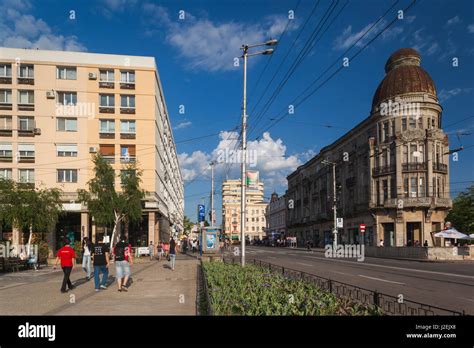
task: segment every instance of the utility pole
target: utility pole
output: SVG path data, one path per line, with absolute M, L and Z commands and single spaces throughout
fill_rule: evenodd
M 334 225 L 333 230 L 333 250 L 336 250 L 337 246 L 337 236 L 338 232 L 337 223 L 337 207 L 336 186 L 336 169 L 335 171 L 336 164 L 335 162 L 331 162 L 327 160 L 323 160 L 321 163 L 325 165 L 331 165 L 332 167 L 333 190 L 333 216 L 334 222 L 333 220 Z
M 214 166 L 216 163 L 217 162 L 213 161 L 210 163 L 211 169 L 211 210 L 210 212 L 211 226 L 214 226 L 215 217 L 214 204 L 214 190 L 215 192 L 214 183 Z
M 265 55 L 273 54 L 273 49 L 268 49 L 258 52 L 250 54 L 248 52 L 249 48 L 260 46 L 273 46 L 277 44 L 277 40 L 270 40 L 264 43 L 252 45 L 242 45 L 243 55 L 239 58 L 243 58 L 244 63 L 243 84 L 242 122 L 242 145 L 241 150 L 242 154 L 241 161 L 242 159 L 241 168 L 241 222 L 240 226 L 241 230 L 241 265 L 245 267 L 245 223 L 246 215 L 245 211 L 246 207 L 246 171 L 247 149 L 247 141 L 246 137 L 247 125 L 246 102 L 247 76 L 247 63 L 248 57 L 262 54 Z

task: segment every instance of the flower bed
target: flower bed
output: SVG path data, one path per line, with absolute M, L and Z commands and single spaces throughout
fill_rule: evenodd
M 364 306 L 350 301 L 338 299 L 332 294 L 317 288 L 311 281 L 289 279 L 277 274 L 269 274 L 262 268 L 252 265 L 246 265 L 244 269 L 239 265 L 212 262 L 207 262 L 202 264 L 208 288 L 210 306 L 214 315 L 301 315 L 309 316 L 314 315 L 381 315 L 380 309 L 372 306 Z

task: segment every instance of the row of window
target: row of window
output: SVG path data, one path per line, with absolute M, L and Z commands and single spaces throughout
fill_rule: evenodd
M 56 131 L 68 131 L 72 132 L 77 131 L 77 118 L 70 118 L 58 117 L 56 124 Z M 35 121 L 33 116 L 18 116 L 18 131 L 32 131 L 35 127 Z M 121 134 L 136 134 L 136 120 L 120 120 L 120 130 Z M 99 119 L 99 129 L 100 133 L 115 133 L 115 120 L 111 119 Z M 0 131 L 12 131 L 12 116 L 0 116 Z
M 63 92 L 57 92 L 57 103 L 61 105 L 77 105 L 77 92 L 71 92 L 65 91 Z M 35 105 L 34 90 L 18 90 L 18 105 Z M 99 108 L 115 108 L 115 94 L 99 94 Z M 120 95 L 120 107 L 124 108 L 135 109 L 135 95 Z M 0 104 L 12 104 L 12 89 L 0 89 Z
M 57 181 L 59 183 L 78 183 L 78 169 L 56 169 Z M 18 169 L 18 182 L 22 183 L 35 184 L 35 169 Z M 0 168 L 0 179 L 12 179 L 12 169 L 8 168 Z M 121 173 L 127 175 L 134 174 L 129 172 L 130 170 L 121 170 Z
M 403 176 L 403 197 L 410 198 L 425 197 L 427 196 L 425 174 L 419 174 L 417 175 Z M 380 200 L 382 197 L 384 201 L 390 198 L 397 198 L 397 188 L 395 179 L 393 177 L 390 181 L 386 179 L 384 180 L 375 180 L 374 184 L 377 202 L 380 206 Z M 444 197 L 445 179 L 442 177 L 433 177 L 433 196 L 440 197 Z
M 426 129 L 435 128 L 439 127 L 438 121 L 438 117 L 430 117 L 426 118 L 426 127 L 424 127 L 423 117 L 417 117 L 412 116 L 408 117 L 402 117 L 401 122 L 401 130 L 404 131 L 417 128 L 422 129 Z M 378 131 L 379 141 L 384 141 L 388 140 L 390 136 L 395 136 L 395 118 L 390 121 L 385 121 L 378 124 Z
M 56 144 L 56 153 L 57 157 L 77 157 L 78 152 L 78 148 L 77 144 Z M 35 144 L 18 143 L 18 151 L 16 156 L 19 160 L 27 158 L 34 159 L 35 157 Z M 0 143 L 0 159 L 13 159 L 13 147 L 12 143 Z M 134 158 L 136 154 L 135 145 L 120 145 L 120 154 L 122 158 L 128 158 L 126 157 Z M 111 144 L 109 145 L 100 145 L 100 153 L 104 156 L 110 157 L 115 155 L 115 145 Z
M 77 68 L 69 66 L 56 66 L 56 79 L 67 80 L 77 80 Z M 22 78 L 34 79 L 34 65 L 30 64 L 18 64 L 17 77 Z M 115 74 L 113 69 L 99 69 L 99 81 L 104 82 L 115 82 Z M 120 70 L 120 83 L 135 84 L 135 71 L 131 70 Z M 0 78 L 12 78 L 12 64 L 8 63 L 0 63 Z

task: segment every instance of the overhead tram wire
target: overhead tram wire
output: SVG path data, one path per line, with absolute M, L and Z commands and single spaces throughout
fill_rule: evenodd
M 326 23 L 331 17 L 340 0 L 336 0 L 327 10 L 300 51 L 290 67 L 281 81 L 256 117 L 255 123 L 249 133 L 249 134 L 255 130 L 257 125 L 273 103 L 285 85 L 311 51 L 314 47 L 321 39 L 327 31 L 332 25 L 347 5 L 348 0 L 340 9 L 323 31 L 322 31 Z
M 339 62 L 339 64 L 341 59 L 366 36 L 395 6 L 399 1 L 400 0 L 396 0 L 379 18 L 379 19 L 374 22 L 358 39 L 329 66 L 324 72 L 320 74 L 318 78 L 311 83 L 300 95 L 304 94 L 305 93 L 318 81 L 335 65 Z M 297 100 L 299 96 L 293 100 L 290 104 L 293 103 Z
M 345 67 L 342 65 L 328 77 L 318 86 L 307 95 L 303 97 L 300 101 L 296 102 L 315 82 L 321 78 L 321 76 L 310 84 L 311 85 L 291 102 L 295 104 L 295 108 L 303 103 L 310 97 L 313 95 L 322 87 L 333 78 L 336 74 L 340 72 Z M 384 28 L 371 39 L 360 49 L 352 56 L 348 60 L 352 61 L 374 41 L 394 24 L 398 19 L 396 16 L 392 21 L 387 24 Z M 267 127 L 265 131 L 267 131 L 279 123 L 282 119 L 288 115 L 288 112 L 286 112 L 278 118 L 275 118 L 275 121 Z M 417 0 L 413 0 L 411 4 L 409 5 L 403 10 L 405 13 L 411 9 L 417 2 Z
M 247 102 L 250 106 L 252 99 L 263 76 L 270 63 L 271 62 L 274 55 L 280 46 L 284 36 L 287 31 L 290 24 L 293 19 L 288 18 L 288 20 L 284 29 L 282 33 L 278 39 L 277 38 L 278 44 L 274 49 L 274 51 L 272 55 L 270 55 L 270 58 L 266 60 L 266 63 L 257 80 L 253 87 L 249 97 L 247 98 Z M 294 11 L 296 13 L 301 3 L 301 0 L 298 0 L 297 4 Z

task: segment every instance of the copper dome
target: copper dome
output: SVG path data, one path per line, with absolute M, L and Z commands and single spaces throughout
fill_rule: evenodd
M 421 56 L 414 48 L 401 48 L 393 53 L 387 61 L 385 68 L 386 75 L 378 87 L 373 98 L 372 107 L 378 106 L 382 102 L 396 97 L 400 95 L 411 93 L 425 93 L 437 97 L 435 85 L 432 79 L 424 69 L 420 67 Z

